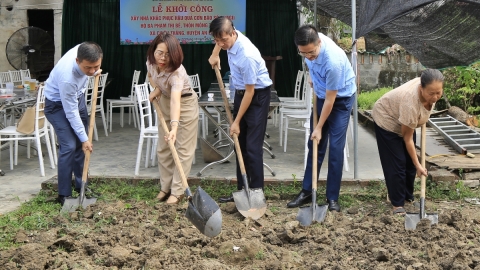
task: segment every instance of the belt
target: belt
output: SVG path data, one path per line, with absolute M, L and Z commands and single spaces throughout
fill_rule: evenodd
M 193 93 L 191 92 L 183 94 L 180 96 L 183 98 L 184 97 L 188 97 L 193 95 Z M 165 95 L 162 91 L 162 95 L 166 97 L 166 98 L 170 98 L 172 97 Z
M 239 89 L 238 88 L 235 92 L 236 96 L 238 93 L 238 95 L 243 96 L 246 90 L 242 89 L 241 90 Z M 255 92 L 258 92 L 268 90 L 272 87 L 271 86 L 267 86 L 269 87 L 255 89 Z

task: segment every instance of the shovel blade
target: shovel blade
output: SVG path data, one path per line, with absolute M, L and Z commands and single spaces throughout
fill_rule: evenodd
M 417 226 L 417 225 L 422 219 L 426 219 L 430 220 L 431 224 L 438 224 L 438 214 L 427 214 L 423 217 L 418 213 L 407 213 L 405 216 L 405 228 L 409 230 L 415 230 Z
M 325 219 L 328 208 L 327 205 L 317 206 L 319 205 L 313 205 L 315 206 L 304 207 L 300 208 L 296 218 L 302 226 L 308 226 L 312 224 L 315 221 L 320 223 L 324 221 Z
M 80 205 L 84 209 L 86 209 L 89 205 L 94 204 L 97 200 L 97 198 L 85 198 L 81 201 L 81 197 L 75 198 L 71 197 L 73 198 L 65 198 L 65 200 L 61 210 L 60 209 L 60 213 L 75 212 Z
M 209 237 L 214 237 L 220 234 L 221 230 L 222 222 L 222 218 L 221 211 L 218 204 L 199 186 L 189 202 L 187 210 L 185 214 L 187 218 L 200 232 Z
M 266 200 L 262 189 L 258 188 L 256 189 L 249 189 L 248 192 L 244 189 L 232 193 L 237 210 L 245 217 L 250 218 L 256 220 L 263 216 L 266 212 L 267 206 Z

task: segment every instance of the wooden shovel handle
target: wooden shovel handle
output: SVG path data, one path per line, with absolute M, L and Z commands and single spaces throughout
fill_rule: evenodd
M 180 177 L 184 186 L 184 188 L 188 189 L 189 188 L 188 184 L 187 179 L 186 177 L 175 147 L 173 141 L 169 140 L 168 143 L 170 149 L 173 157 L 174 158 L 174 162 L 180 175 Z M 164 118 L 157 100 L 155 100 L 152 102 L 157 114 L 157 117 L 165 133 L 165 134 L 169 134 L 169 130 Z M 164 139 L 159 137 L 158 139 Z
M 426 123 L 421 126 L 421 164 L 423 168 L 425 168 L 425 164 L 426 146 Z M 426 176 L 422 174 L 421 177 L 421 198 L 425 198 L 426 188 Z
M 89 122 L 88 137 L 88 141 L 92 143 L 93 131 L 94 131 L 95 119 L 96 107 L 98 92 L 99 79 L 101 74 L 97 74 L 95 77 L 94 81 L 94 85 L 91 102 L 91 109 Z M 87 182 L 87 177 L 91 152 L 90 151 L 86 151 L 85 155 L 83 171 L 82 176 L 82 182 Z
M 313 144 L 312 171 L 312 188 L 313 190 L 317 190 L 317 184 L 318 178 L 317 171 L 318 160 L 318 140 L 314 139 L 312 143 Z M 313 105 L 313 121 L 312 132 L 313 132 L 318 123 L 317 102 L 317 100 L 316 95 L 314 91 L 312 91 Z
M 230 126 L 231 126 L 233 122 L 233 118 L 227 96 L 225 91 L 223 82 L 218 66 L 215 66 L 215 71 L 220 90 L 224 104 L 225 109 Z M 238 136 L 235 132 L 233 135 L 234 144 L 236 151 L 236 153 L 242 175 L 246 174 L 246 171 L 245 166 L 243 161 L 243 157 L 238 139 Z

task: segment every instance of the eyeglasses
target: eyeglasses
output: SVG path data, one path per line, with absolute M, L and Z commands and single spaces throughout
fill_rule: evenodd
M 298 51 L 298 48 L 297 51 L 299 55 L 304 57 L 316 55 L 315 54 L 318 47 L 318 44 L 313 51 L 307 52 L 302 52 Z
M 168 52 L 166 53 L 160 50 L 156 50 L 154 53 L 155 56 L 159 58 L 166 57 L 164 58 L 169 58 L 170 56 L 170 54 Z

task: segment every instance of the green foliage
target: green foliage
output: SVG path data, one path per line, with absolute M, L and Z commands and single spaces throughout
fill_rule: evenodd
M 363 92 L 359 94 L 357 99 L 358 101 L 358 108 L 360 109 L 367 110 L 371 110 L 376 101 L 386 93 L 393 89 L 390 87 L 386 87 L 388 88 L 382 88 L 367 92 Z
M 35 198 L 25 203 L 23 203 L 19 209 L 13 212 L 8 213 L 0 217 L 0 228 L 4 232 L 0 234 L 0 250 L 14 246 L 14 238 L 16 233 L 21 230 L 29 231 L 42 230 L 47 230 L 53 226 L 55 226 L 54 217 L 58 216 L 59 210 L 60 210 L 59 206 L 52 203 L 44 203 L 47 196 L 45 192 L 41 191 Z
M 444 94 L 451 106 L 457 106 L 469 113 L 475 115 L 480 114 L 480 63 L 476 63 L 466 67 L 454 67 L 443 70 L 444 80 Z

